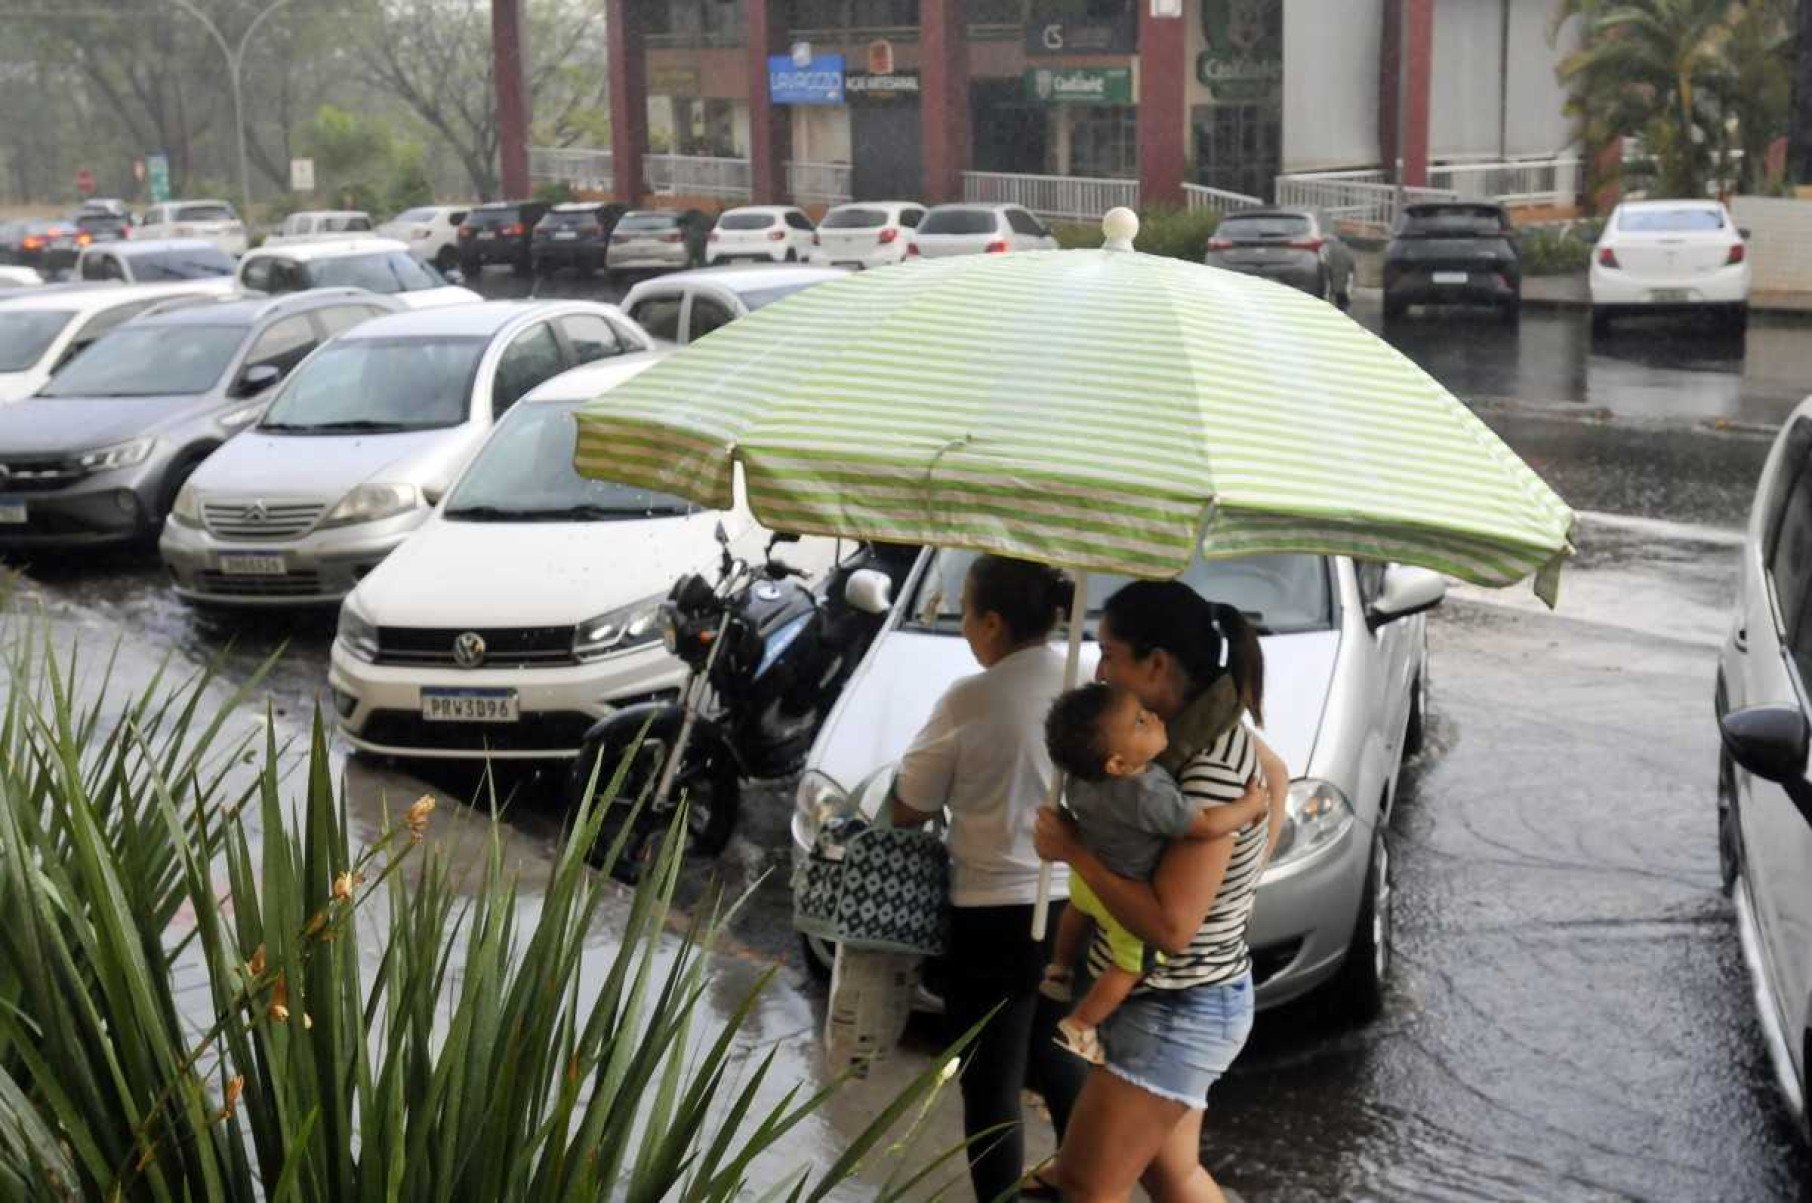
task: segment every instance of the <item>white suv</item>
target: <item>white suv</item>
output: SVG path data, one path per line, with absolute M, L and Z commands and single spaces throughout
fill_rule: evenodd
M 809 217 L 799 208 L 788 206 L 751 206 L 727 210 L 721 215 L 707 240 L 706 261 L 708 265 L 741 260 L 777 262 L 794 262 L 806 259 L 812 251 L 814 227 Z
M 246 228 L 231 203 L 220 200 L 171 201 L 153 206 L 145 212 L 144 220 L 133 232 L 133 238 L 154 239 L 197 238 L 206 239 L 230 256 L 244 255 L 248 246 Z
M 1049 229 L 1029 211 L 1018 205 L 952 204 L 934 207 L 925 214 L 911 240 L 907 253 L 910 257 L 933 258 L 972 254 L 1059 249 L 1059 244 Z

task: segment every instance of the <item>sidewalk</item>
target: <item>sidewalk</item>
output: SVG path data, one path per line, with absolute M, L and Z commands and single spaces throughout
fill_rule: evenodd
M 1565 275 L 1524 277 L 1522 288 L 1523 304 L 1527 307 L 1560 308 L 1587 308 L 1591 304 L 1586 277 L 1583 273 Z M 1752 312 L 1796 314 L 1812 314 L 1812 292 L 1757 291 L 1752 294 L 1749 305 Z

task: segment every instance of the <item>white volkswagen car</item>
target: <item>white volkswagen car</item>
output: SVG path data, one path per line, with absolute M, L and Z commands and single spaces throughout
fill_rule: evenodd
M 1182 579 L 1207 598 L 1236 605 L 1260 625 L 1266 664 L 1266 740 L 1294 773 L 1285 832 L 1263 879 L 1248 935 L 1260 1004 L 1270 1007 L 1327 985 L 1352 1014 L 1369 1018 L 1382 1004 L 1391 951 L 1391 875 L 1388 827 L 1402 760 L 1421 747 L 1426 722 L 1426 613 L 1444 598 L 1444 580 L 1428 570 L 1307 555 L 1282 555 L 1195 563 Z M 799 784 L 792 826 L 795 863 L 810 848 L 822 819 L 849 806 L 850 793 L 895 762 L 950 683 L 978 669 L 960 632 L 962 585 L 974 553 L 944 550 L 923 554 L 881 632 L 823 727 Z M 1125 582 L 1110 576 L 1090 577 L 1090 627 L 1107 598 Z M 821 963 L 827 950 L 808 940 L 807 953 Z M 1096 650 L 1085 644 L 1085 674 L 1092 674 Z
M 896 264 L 905 260 L 911 237 L 926 213 L 925 207 L 913 202 L 879 201 L 835 206 L 826 212 L 813 236 L 812 264 L 870 268 Z
M 238 280 L 243 288 L 275 294 L 324 287 L 352 287 L 391 296 L 410 309 L 428 309 L 481 301 L 482 296 L 443 277 L 438 270 L 414 256 L 405 243 L 366 235 L 262 247 L 247 254 L 239 263 Z
M 720 551 L 714 532 L 721 521 L 737 556 L 761 556 L 769 538 L 740 501 L 730 512 L 709 511 L 678 498 L 583 477 L 575 470 L 576 408 L 648 368 L 659 355 L 594 363 L 546 382 L 502 422 L 438 510 L 345 600 L 331 657 L 330 683 L 341 729 L 355 747 L 378 754 L 439 758 L 541 759 L 576 756 L 588 729 L 615 709 L 676 690 L 686 670 L 663 646 L 656 618 L 675 579 L 690 572 L 712 572 Z M 804 540 L 787 560 L 816 573 L 829 565 L 829 540 Z
M 926 212 L 910 240 L 908 257 L 938 258 L 961 255 L 1059 249 L 1060 244 L 1047 226 L 1028 210 L 1013 204 L 948 204 L 934 207 Z
M 1615 208 L 1594 248 L 1589 274 L 1593 334 L 1606 335 L 1615 319 L 1641 314 L 1670 312 L 1712 316 L 1737 333 L 1746 327 L 1751 276 L 1746 239 L 1723 204 L 1714 200 L 1626 201 Z
M 707 265 L 743 260 L 758 262 L 792 262 L 805 260 L 811 252 L 814 225 L 804 211 L 792 206 L 750 206 L 731 209 L 721 214 L 707 239 L 705 256 Z

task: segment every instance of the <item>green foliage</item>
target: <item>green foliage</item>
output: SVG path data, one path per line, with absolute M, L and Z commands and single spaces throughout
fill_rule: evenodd
M 495 818 L 479 865 L 455 866 L 431 831 L 433 800 L 422 799 L 359 848 L 317 720 L 293 811 L 273 736 L 227 738 L 245 723 L 207 675 L 157 679 L 125 699 L 103 683 L 92 705 L 75 701 L 77 670 L 16 621 L 5 661 L 9 688 L 0 723 L 0 1063 L 0 1198 L 163 1200 L 679 1200 L 719 1203 L 744 1196 L 753 1159 L 776 1151 L 836 1090 L 793 1085 L 771 1110 L 760 1105 L 774 1056 L 742 1057 L 736 1041 L 766 978 L 713 1019 L 704 1002 L 722 992 L 708 956 L 723 916 L 709 897 L 677 936 L 669 930 L 680 840 L 672 838 L 622 916 L 601 911 L 613 889 L 585 864 L 602 812 L 582 812 L 532 905 L 521 906 Z M 872 1159 L 912 1150 L 946 1074 L 933 1065 L 851 1141 L 848 1153 L 819 1176 L 802 1166 L 774 1197 L 817 1200 Z M 899 1171 L 877 1195 L 898 1199 L 959 1149 Z M 596 947 L 604 929 L 619 942 L 614 954 Z M 905 1126 L 904 1148 L 882 1142 Z
M 1096 249 L 1102 245 L 1103 237 L 1098 222 L 1093 224 L 1081 223 L 1052 223 L 1051 228 L 1062 249 Z
M 1577 222 L 1557 225 L 1532 226 L 1522 230 L 1519 245 L 1522 268 L 1525 276 L 1547 276 L 1582 272 L 1588 269 L 1592 251 L 1602 227 L 1601 222 Z
M 1212 209 L 1156 209 L 1140 213 L 1140 230 L 1135 242 L 1136 249 L 1142 252 L 1200 263 L 1205 259 L 1208 241 L 1220 222 L 1220 214 Z M 1054 223 L 1051 230 L 1064 249 L 1091 249 L 1100 247 L 1103 240 L 1098 223 Z
M 389 185 L 384 212 L 390 216 L 408 209 L 434 203 L 435 197 L 433 185 L 427 174 L 424 153 L 419 145 L 409 145 L 400 156 L 395 173 Z
M 566 181 L 544 181 L 534 186 L 533 199 L 552 204 L 568 203 L 576 199 L 572 187 Z

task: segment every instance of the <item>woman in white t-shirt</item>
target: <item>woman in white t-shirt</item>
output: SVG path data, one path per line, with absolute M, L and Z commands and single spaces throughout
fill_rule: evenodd
M 1063 1008 L 1038 993 L 1051 941 L 1032 941 L 1030 934 L 1040 863 L 1031 836 L 1054 771 L 1045 749 L 1044 720 L 1064 684 L 1064 655 L 1050 644 L 1051 633 L 1073 599 L 1069 580 L 1049 567 L 995 556 L 976 559 L 964 583 L 962 632 L 983 671 L 957 681 L 947 690 L 903 757 L 894 789 L 894 823 L 914 826 L 948 811 L 952 916 L 945 998 L 951 1033 L 957 1037 L 993 1015 L 965 1056 L 961 1085 L 972 1182 L 978 1199 L 991 1202 L 1015 1187 L 1025 1172 L 1021 1089 L 1030 1088 L 1045 1097 L 1060 1138 L 1088 1066 L 1060 1050 L 1052 1039 Z M 1052 896 L 1067 897 L 1067 879 L 1060 870 Z M 1047 929 L 1054 934 L 1058 905 Z

